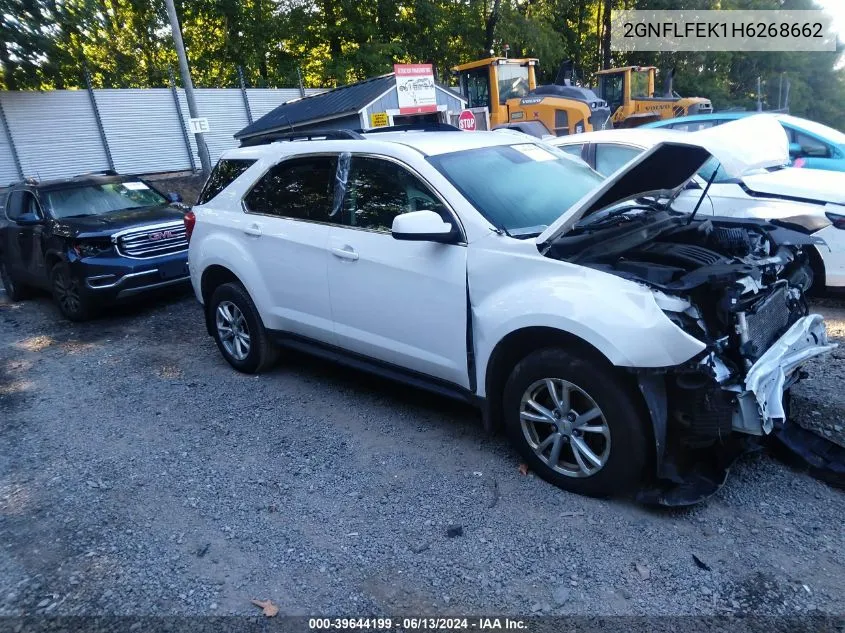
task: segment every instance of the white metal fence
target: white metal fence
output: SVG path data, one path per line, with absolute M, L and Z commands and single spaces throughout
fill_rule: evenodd
M 188 130 L 188 109 L 184 90 L 160 89 L 118 89 L 0 92 L 0 187 L 27 177 L 43 179 L 67 177 L 87 172 L 114 169 L 121 173 L 145 173 L 194 169 L 201 167 L 194 137 Z M 195 89 L 199 116 L 209 119 L 210 131 L 204 135 L 213 162 L 224 150 L 237 146 L 232 134 L 254 121 L 282 103 L 300 96 L 299 89 Z M 306 89 L 306 94 L 320 93 L 319 89 Z

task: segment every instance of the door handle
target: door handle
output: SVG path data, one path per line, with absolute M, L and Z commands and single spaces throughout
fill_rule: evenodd
M 257 237 L 261 237 L 262 233 L 261 227 L 257 224 L 254 223 L 244 228 L 243 231 L 246 235 Z
M 354 261 L 360 259 L 358 254 L 351 246 L 347 245 L 341 248 L 332 248 L 331 250 L 332 254 L 339 258 Z

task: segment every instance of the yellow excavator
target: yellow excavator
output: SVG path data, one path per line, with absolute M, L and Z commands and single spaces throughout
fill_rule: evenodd
M 662 96 L 655 95 L 655 84 L 656 66 L 629 66 L 598 71 L 597 75 L 598 83 L 597 94 L 607 102 L 613 114 L 611 118 L 614 127 L 634 127 L 654 121 L 688 115 L 712 113 L 713 109 L 709 99 L 698 97 L 682 97 L 673 91 L 672 86 L 674 70 L 669 71 Z
M 571 78 L 563 66 L 555 84 L 537 87 L 535 69 L 539 60 L 532 58 L 511 58 L 495 56 L 455 66 L 452 70 L 458 77 L 461 92 L 468 101 L 468 108 L 488 108 L 491 129 L 498 127 L 510 127 L 519 128 L 520 124 L 532 121 L 541 121 L 550 133 L 558 136 L 604 129 L 609 123 L 611 113 L 607 103 L 588 88 L 572 85 Z

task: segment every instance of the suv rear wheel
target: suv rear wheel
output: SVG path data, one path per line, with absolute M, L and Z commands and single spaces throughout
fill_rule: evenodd
M 506 384 L 503 399 L 505 425 L 508 435 L 527 463 L 540 477 L 564 489 L 580 494 L 603 497 L 630 493 L 641 480 L 647 458 L 645 425 L 636 403 L 611 369 L 556 348 L 549 348 L 532 353 L 517 364 Z
M 0 281 L 1 279 L 5 291 L 10 301 L 17 302 L 26 298 L 26 288 L 13 279 L 4 262 L 0 262 Z
M 252 300 L 244 288 L 239 283 L 226 283 L 215 289 L 207 306 L 214 338 L 223 356 L 235 369 L 247 373 L 259 373 L 271 367 L 278 358 L 278 348 L 271 341 Z

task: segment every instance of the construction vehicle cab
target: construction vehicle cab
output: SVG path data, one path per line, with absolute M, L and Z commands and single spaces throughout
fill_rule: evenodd
M 533 58 L 511 59 L 504 57 L 491 57 L 456 66 L 453 71 L 458 77 L 461 92 L 468 101 L 467 107 L 471 109 L 486 108 L 489 114 L 490 128 L 509 127 L 529 121 L 541 121 L 550 133 L 558 136 L 602 129 L 609 120 L 610 112 L 605 102 L 598 98 L 592 90 L 572 85 L 568 77 L 553 85 L 537 86 L 535 69 L 539 60 Z
M 659 120 L 694 114 L 712 113 L 712 105 L 709 99 L 697 97 L 682 97 L 672 90 L 673 71 L 669 72 L 663 94 L 658 96 L 655 92 L 656 66 L 628 66 L 598 71 L 598 95 L 607 102 L 612 113 L 612 120 L 614 127 L 634 127 Z

